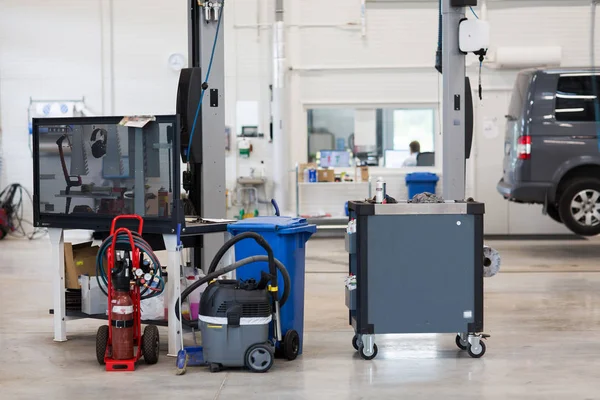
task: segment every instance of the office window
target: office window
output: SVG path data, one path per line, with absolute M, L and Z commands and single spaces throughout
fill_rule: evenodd
M 319 152 L 324 151 L 344 151 L 353 147 L 355 109 L 335 108 L 325 108 L 323 109 L 310 109 L 307 111 L 308 143 L 308 161 L 315 162 Z
M 382 129 L 385 163 L 386 166 L 395 168 L 400 167 L 404 164 L 404 160 L 410 156 L 410 143 L 415 141 L 420 143 L 420 153 L 434 153 L 435 149 L 436 110 L 432 108 L 425 108 L 421 109 L 413 108 L 406 109 L 384 109 L 381 115 L 382 121 Z M 430 166 L 431 160 L 426 163 Z M 430 159 L 435 157 L 431 154 Z
M 597 98 L 596 91 L 600 90 L 600 79 L 594 77 L 596 88 L 594 88 L 594 83 L 591 76 L 572 76 L 566 75 L 559 78 L 556 97 L 555 110 L 556 121 L 575 122 L 592 122 L 596 120 L 595 109 Z

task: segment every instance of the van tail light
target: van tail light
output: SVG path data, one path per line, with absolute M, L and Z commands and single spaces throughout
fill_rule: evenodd
M 517 149 L 518 159 L 527 160 L 531 158 L 531 136 L 520 136 L 518 139 L 518 145 Z

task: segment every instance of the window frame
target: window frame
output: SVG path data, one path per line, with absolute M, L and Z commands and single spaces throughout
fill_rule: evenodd
M 553 111 L 555 120 L 561 123 L 596 123 L 598 116 L 596 116 L 595 102 L 600 100 L 596 97 L 595 99 L 585 98 L 586 97 L 581 98 L 584 107 L 583 111 L 586 115 L 591 111 L 587 109 L 590 105 L 588 101 L 591 103 L 593 118 L 589 119 L 585 118 L 575 119 L 570 119 L 558 118 L 564 114 L 562 113 L 558 113 L 559 107 L 559 101 L 561 101 L 561 97 L 559 95 L 559 91 L 561 79 L 572 78 L 576 79 L 580 78 L 583 87 L 585 90 L 584 80 L 589 79 L 592 86 L 590 94 L 578 94 L 581 96 L 598 96 L 600 93 L 600 74 L 589 72 L 591 73 L 565 73 L 558 75 L 555 92 L 554 107 Z M 594 88 L 593 79 L 596 79 L 596 89 L 598 93 L 594 93 Z M 575 100 L 566 98 L 564 101 Z
M 308 161 L 308 126 L 309 110 L 316 109 L 367 109 L 381 110 L 386 109 L 433 109 L 434 113 L 434 139 L 435 165 L 431 167 L 416 167 L 386 168 L 390 170 L 400 169 L 404 170 L 417 169 L 426 169 L 430 171 L 441 171 L 443 163 L 443 144 L 441 120 L 442 116 L 442 104 L 434 101 L 414 102 L 375 103 L 343 102 L 318 102 L 313 101 L 302 103 L 304 117 L 302 121 L 306 137 L 305 141 L 307 150 L 305 156 Z M 385 150 L 383 140 L 382 125 L 376 117 L 376 131 L 377 149 L 379 156 L 383 159 Z M 376 112 L 377 118 L 382 113 Z

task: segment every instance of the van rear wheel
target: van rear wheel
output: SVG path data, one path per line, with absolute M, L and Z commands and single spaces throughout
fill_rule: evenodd
M 560 216 L 564 224 L 574 233 L 583 236 L 594 236 L 600 234 L 600 180 L 591 178 L 579 178 L 568 183 L 560 198 L 559 207 Z

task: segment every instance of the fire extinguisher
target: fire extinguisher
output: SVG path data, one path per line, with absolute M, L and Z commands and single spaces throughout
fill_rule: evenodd
M 112 358 L 115 360 L 127 360 L 134 358 L 134 305 L 130 293 L 131 279 L 129 275 L 130 268 L 127 264 L 127 260 L 120 260 L 112 271 L 112 276 L 113 290 L 111 304 L 111 309 L 112 343 Z

